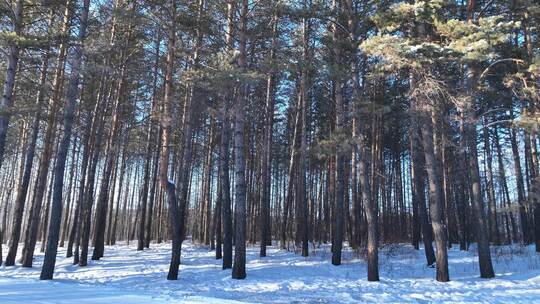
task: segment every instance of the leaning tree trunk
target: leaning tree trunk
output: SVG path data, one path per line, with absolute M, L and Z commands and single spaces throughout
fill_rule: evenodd
M 105 165 L 100 187 L 96 208 L 96 221 L 94 235 L 94 250 L 92 256 L 92 260 L 98 260 L 104 255 L 105 233 L 108 204 L 110 192 L 109 186 L 110 186 L 112 173 L 119 150 L 120 140 L 120 135 L 122 127 L 121 122 L 121 112 L 126 84 L 126 80 L 128 72 L 128 48 L 130 44 L 132 31 L 134 25 L 130 21 L 127 31 L 124 48 L 120 57 L 121 66 L 119 78 L 119 82 L 116 89 L 116 96 L 114 101 L 113 110 L 112 125 L 109 136 L 109 140 L 107 144 L 107 149 Z M 135 3 L 131 9 L 135 11 Z
M 428 175 L 429 180 L 430 214 L 437 251 L 436 250 L 437 281 L 444 282 L 449 281 L 447 247 L 447 237 L 443 222 L 443 212 L 444 200 L 441 177 L 440 166 L 440 159 L 438 159 L 438 155 L 434 153 L 433 146 L 434 144 L 432 130 L 431 124 L 427 123 L 422 126 L 422 140 Z
M 11 115 L 9 110 L 13 104 L 13 92 L 15 84 L 15 80 L 19 58 L 20 49 L 19 42 L 15 39 L 11 39 L 8 47 L 7 66 L 2 98 L 0 104 L 0 169 L 4 158 L 5 146 L 8 128 Z M 17 37 L 21 36 L 23 28 L 23 0 L 17 0 L 14 9 L 12 10 L 13 14 L 13 31 Z
M 34 159 L 39 131 L 39 123 L 41 119 L 41 108 L 44 102 L 46 90 L 46 82 L 50 53 L 50 48 L 47 48 L 42 57 L 42 62 L 40 72 L 40 78 L 38 88 L 38 93 L 36 103 L 36 113 L 30 129 L 31 133 L 25 156 L 24 173 L 17 194 L 13 218 L 12 231 L 8 253 L 6 257 L 5 264 L 7 266 L 11 266 L 15 264 L 15 262 L 18 246 L 20 239 L 20 235 L 24 210 L 30 183 L 31 175 Z M 52 12 L 48 22 L 48 30 L 49 32 L 54 21 L 54 15 Z M 0 157 L 0 167 L 1 165 L 1 155 Z
M 40 161 L 38 173 L 35 186 L 33 202 L 30 212 L 30 218 L 28 223 L 27 234 L 22 254 L 22 261 L 23 267 L 31 267 L 33 262 L 33 257 L 40 221 L 40 215 L 45 193 L 50 163 L 52 156 L 57 118 L 56 116 L 60 106 L 60 99 L 62 79 L 64 71 L 65 61 L 68 44 L 67 38 L 63 38 L 58 51 L 57 64 L 54 77 L 52 94 L 49 101 L 49 109 L 47 121 L 47 125 L 43 141 L 44 143 Z M 70 27 L 73 0 L 67 0 L 64 15 L 62 31 L 62 37 L 66 37 Z
M 412 168 L 411 177 L 413 185 L 412 186 L 413 203 L 418 206 L 418 214 L 424 247 L 427 264 L 429 266 L 433 265 L 436 261 L 435 254 L 433 249 L 431 228 L 429 224 L 425 200 L 425 171 L 423 168 L 423 161 L 421 145 L 421 138 L 418 123 L 416 118 L 412 116 L 413 123 L 411 133 L 411 152 Z
M 54 270 L 56 259 L 61 221 L 62 209 L 62 195 L 65 165 L 70 143 L 71 136 L 75 113 L 76 102 L 78 93 L 79 78 L 79 74 L 87 25 L 90 0 L 84 0 L 80 21 L 78 44 L 74 46 L 73 60 L 71 66 L 71 74 L 69 80 L 67 92 L 67 99 L 64 111 L 64 118 L 63 122 L 64 128 L 64 132 L 57 153 L 57 160 L 54 175 L 53 198 L 52 197 L 48 237 L 43 265 L 40 277 L 41 280 L 48 280 L 53 278 Z
M 429 182 L 429 196 L 430 206 L 429 210 L 436 246 L 436 266 L 437 272 L 436 277 L 437 281 L 444 282 L 449 281 L 447 246 L 447 236 L 443 222 L 443 217 L 444 197 L 441 172 L 441 162 L 439 153 L 435 153 L 434 146 L 433 129 L 437 123 L 436 110 L 430 103 L 420 98 L 422 101 L 419 105 L 415 105 L 416 113 L 420 115 L 420 124 L 425 161 Z
M 66 251 L 66 258 L 73 256 L 73 247 L 75 243 L 76 245 L 74 260 L 73 264 L 78 264 L 79 260 L 79 252 L 78 250 L 80 237 L 81 215 L 84 202 L 84 189 L 86 178 L 86 174 L 88 166 L 90 155 L 90 141 L 91 123 L 87 123 L 84 133 L 83 138 L 83 145 L 82 143 L 83 153 L 81 167 L 81 178 L 79 182 L 79 189 L 78 196 L 76 200 L 77 204 L 74 215 L 70 233 L 69 233 L 67 250 Z M 88 117 L 90 118 L 92 113 L 91 106 L 87 110 Z
M 287 228 L 289 212 L 294 199 L 293 197 L 293 193 L 295 177 L 295 172 L 298 165 L 299 160 L 299 156 L 298 149 L 299 151 L 301 112 L 301 101 L 302 100 L 298 99 L 294 117 L 295 122 L 294 123 L 294 128 L 290 151 L 290 155 L 288 173 L 288 181 L 286 191 L 284 204 L 283 209 L 283 215 L 281 223 L 281 249 L 287 249 Z
M 478 162 L 476 118 L 476 114 L 473 105 L 474 105 L 476 88 L 478 80 L 476 71 L 474 67 L 470 66 L 468 70 L 467 78 L 468 92 L 471 99 L 463 104 L 460 110 L 464 118 L 463 125 L 464 125 L 462 138 L 466 143 L 469 154 L 469 167 L 471 178 L 472 204 L 474 215 L 474 220 L 476 228 L 475 235 L 477 242 L 478 254 L 481 278 L 490 278 L 494 277 L 494 273 L 489 246 L 489 241 L 487 232 L 486 215 L 484 211 L 484 205 L 480 179 L 480 175 Z
M 93 149 L 91 149 L 91 154 L 92 158 L 89 161 L 89 167 L 86 184 L 84 191 L 84 200 L 80 202 L 81 204 L 80 244 L 80 252 L 78 260 L 79 266 L 86 266 L 87 262 L 89 242 L 91 227 L 92 208 L 94 200 L 94 185 L 101 147 L 101 143 L 103 138 L 104 126 L 104 121 L 107 110 L 107 102 L 109 93 L 105 93 L 105 74 L 103 74 L 100 83 L 100 91 L 97 98 L 91 130 L 91 137 Z M 107 96 L 102 95 L 107 94 Z
M 477 141 L 477 132 L 476 125 L 477 119 L 475 109 L 476 93 L 479 79 L 477 68 L 474 63 L 467 64 L 466 75 L 466 88 L 469 99 L 462 103 L 458 108 L 462 115 L 463 120 L 463 131 L 461 139 L 465 142 L 469 153 L 468 163 L 470 172 L 471 186 L 472 195 L 471 199 L 474 215 L 474 220 L 476 229 L 475 234 L 477 242 L 478 254 L 481 278 L 490 278 L 494 277 L 494 272 L 492 264 L 487 231 L 487 225 L 485 221 L 485 217 L 483 197 L 481 186 L 478 160 Z M 469 0 L 467 8 L 467 22 L 471 25 L 474 21 L 474 12 L 476 8 L 476 0 Z
M 79 161 L 79 153 L 77 150 L 77 141 L 75 138 L 74 148 L 73 146 L 72 153 L 70 163 L 71 163 L 70 172 L 70 176 L 68 185 L 67 189 L 68 189 L 67 199 L 66 197 L 67 204 L 66 206 L 62 225 L 60 242 L 59 246 L 64 247 L 66 236 L 69 230 L 69 221 L 72 216 L 73 208 L 71 204 L 74 199 L 72 199 L 74 195 L 75 190 L 73 184 L 75 180 L 79 174 L 77 165 Z

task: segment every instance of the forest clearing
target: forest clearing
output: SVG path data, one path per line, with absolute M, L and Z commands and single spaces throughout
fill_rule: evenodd
M 248 246 L 246 267 L 249 275 L 245 280 L 238 281 L 230 278 L 230 272 L 221 270 L 221 263 L 206 246 L 194 246 L 188 240 L 183 246 L 183 255 L 179 280 L 172 282 L 163 281 L 163 275 L 167 272 L 170 255 L 170 243 L 157 244 L 144 252 L 136 251 L 136 244 L 128 245 L 124 242 L 105 248 L 110 254 L 99 261 L 91 262 L 88 268 L 75 267 L 68 258 L 59 259 L 55 279 L 50 284 L 37 280 L 40 266 L 30 269 L 21 267 L 4 269 L 0 281 L 0 302 L 5 303 L 81 303 L 178 303 L 390 303 L 424 303 L 435 302 L 468 303 L 536 303 L 540 295 L 540 257 L 535 254 L 533 246 L 502 246 L 493 248 L 494 268 L 498 275 L 492 281 L 478 278 L 477 256 L 472 252 L 459 251 L 457 247 L 449 250 L 449 270 L 454 279 L 446 285 L 433 280 L 435 269 L 425 265 L 424 257 L 410 245 L 402 244 L 383 246 L 380 251 L 380 282 L 365 282 L 366 263 L 361 254 L 344 247 L 342 266 L 336 267 L 330 263 L 331 252 L 329 247 L 312 248 L 312 255 L 301 259 L 296 254 L 272 246 L 268 248 L 268 257 L 260 259 L 257 247 Z M 36 265 L 41 263 L 43 254 L 37 254 Z M 63 255 L 65 250 L 60 250 L 58 254 Z

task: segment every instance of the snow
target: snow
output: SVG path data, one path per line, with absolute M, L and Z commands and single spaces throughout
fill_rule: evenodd
M 0 303 L 223 303 L 338 303 L 379 302 L 420 303 L 432 302 L 517 303 L 540 303 L 540 255 L 535 253 L 533 247 L 505 246 L 492 248 L 492 256 L 497 277 L 493 279 L 480 279 L 474 247 L 468 252 L 459 251 L 456 247 L 449 249 L 450 283 L 435 282 L 435 268 L 426 267 L 423 250 L 416 251 L 409 245 L 384 245 L 379 252 L 381 282 L 366 282 L 366 264 L 360 252 L 344 249 L 342 266 L 333 266 L 330 262 L 331 255 L 329 246 L 310 247 L 310 256 L 304 259 L 300 255 L 270 247 L 265 258 L 258 257 L 259 247 L 247 247 L 247 278 L 243 280 L 232 280 L 230 270 L 221 270 L 221 260 L 215 260 L 214 253 L 207 248 L 184 242 L 179 281 L 166 281 L 170 253 L 170 243 L 152 244 L 150 249 L 142 252 L 136 252 L 136 243 L 107 246 L 102 261 L 89 261 L 89 267 L 72 266 L 71 259 L 64 258 L 66 252 L 60 247 L 54 281 L 38 281 L 43 254 L 37 253 L 35 267 L 31 269 L 16 267 L 0 267 Z

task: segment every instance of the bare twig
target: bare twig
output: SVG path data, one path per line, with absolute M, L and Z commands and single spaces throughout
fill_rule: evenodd
M 487 74 L 490 69 L 494 66 L 500 63 L 507 62 L 514 62 L 519 65 L 525 64 L 524 63 L 524 61 L 520 59 L 512 58 L 504 58 L 506 59 L 501 59 L 496 61 L 492 63 L 484 70 L 480 76 L 479 80 L 483 80 L 483 79 Z
M 479 13 L 478 18 L 478 19 L 482 18 L 484 14 L 491 5 L 493 4 L 494 0 L 490 0 L 490 1 L 487 2 L 489 3 L 486 3 Z
M 488 128 L 494 125 L 496 125 L 506 123 L 510 123 L 510 124 L 514 122 L 514 120 L 512 119 L 507 119 L 503 120 L 500 120 L 496 121 L 486 124 L 484 128 Z

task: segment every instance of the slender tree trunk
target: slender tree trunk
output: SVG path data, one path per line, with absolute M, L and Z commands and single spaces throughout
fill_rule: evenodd
M 422 165 L 424 164 L 422 155 L 420 130 L 418 124 L 417 119 L 413 116 L 413 126 L 411 132 L 411 144 L 412 174 L 411 178 L 413 183 L 413 199 L 418 207 L 418 210 L 421 230 L 427 264 L 429 266 L 433 265 L 436 261 L 435 254 L 433 249 L 431 228 L 429 224 L 425 201 L 425 179 L 422 177 L 426 175 Z
M 31 133 L 25 156 L 24 171 L 22 179 L 17 194 L 16 203 L 14 213 L 14 220 L 12 226 L 12 231 L 8 253 L 5 262 L 5 266 L 11 266 L 15 264 L 16 256 L 19 242 L 25 204 L 27 199 L 35 153 L 39 131 L 39 123 L 41 119 L 41 108 L 44 104 L 46 83 L 50 53 L 50 48 L 47 48 L 43 53 L 40 71 L 40 78 L 38 88 L 38 93 L 36 103 L 36 113 L 30 129 Z M 54 20 L 54 14 L 51 12 L 48 24 L 48 30 L 49 32 Z M 2 159 L 0 155 L 0 168 L 1 166 Z
M 71 66 L 71 74 L 69 80 L 67 92 L 67 99 L 64 111 L 64 132 L 57 153 L 57 160 L 54 172 L 54 178 L 53 197 L 51 205 L 51 218 L 49 226 L 49 232 L 43 265 L 40 277 L 41 280 L 51 280 L 53 276 L 56 259 L 62 211 L 62 195 L 65 165 L 70 143 L 72 128 L 74 120 L 77 95 L 78 95 L 79 73 L 83 51 L 83 44 L 85 40 L 90 0 L 84 0 L 83 8 L 81 13 L 78 43 L 74 48 L 73 60 Z M 70 9 L 69 4 L 67 9 Z
M 429 190 L 430 206 L 429 210 L 436 246 L 436 265 L 437 273 L 436 277 L 437 281 L 444 282 L 449 281 L 447 245 L 447 237 L 443 221 L 443 216 L 444 198 L 441 171 L 441 165 L 440 154 L 436 153 L 434 149 L 433 130 L 437 122 L 436 109 L 425 100 L 418 105 L 414 105 L 420 115 L 422 142 L 424 153 L 426 168 L 428 174 L 429 184 Z M 411 88 L 415 87 L 414 80 Z
M 221 143 L 219 147 L 218 168 L 217 195 L 215 204 L 214 215 L 214 233 L 216 242 L 215 251 L 216 249 L 215 255 L 216 259 L 222 259 L 223 255 L 223 251 L 222 222 L 222 206 L 223 196 L 221 187 L 221 169 L 222 167 L 221 162 L 222 158 L 221 153 Z M 217 125 L 221 127 L 221 122 Z
M 43 203 L 49 168 L 54 143 L 54 139 L 57 119 L 57 113 L 60 106 L 60 99 L 62 80 L 68 43 L 67 39 L 63 38 L 58 51 L 57 64 L 53 82 L 53 89 L 51 97 L 49 101 L 49 115 L 47 119 L 47 125 L 44 138 L 44 144 L 39 165 L 39 169 L 34 192 L 33 204 L 30 211 L 30 219 L 28 224 L 27 237 L 23 249 L 23 256 L 22 261 L 23 267 L 32 267 L 34 250 L 36 245 L 39 226 L 42 203 Z M 70 28 L 72 0 L 67 0 L 65 6 L 63 25 L 61 32 L 63 37 L 66 36 Z
M 518 200 L 519 210 L 519 216 L 521 232 L 521 240 L 522 244 L 527 244 L 528 238 L 528 223 L 527 214 L 525 206 L 526 202 L 525 193 L 525 189 L 520 157 L 517 141 L 516 131 L 512 128 L 510 131 L 510 138 L 515 172 L 517 189 Z
M 232 279 L 244 279 L 246 276 L 245 263 L 246 265 L 246 186 L 245 173 L 244 142 L 245 106 L 248 95 L 248 90 L 247 85 L 242 84 L 238 93 L 234 110 L 235 121 L 234 138 L 235 168 L 235 241 L 234 259 L 232 273 Z M 242 69 L 246 69 L 246 53 L 248 0 L 242 0 L 242 4 L 239 23 L 239 51 L 238 66 Z
M 488 198 L 488 205 L 489 213 L 488 220 L 489 234 L 490 238 L 494 243 L 496 245 L 500 245 L 500 234 L 498 229 L 498 225 L 496 203 L 492 163 L 493 158 L 492 153 L 490 137 L 489 131 L 486 126 L 484 129 L 484 146 L 486 158 L 485 157 L 485 162 L 487 166 L 486 173 L 486 177 L 487 181 L 486 183 Z M 485 117 L 485 124 L 487 124 L 487 120 Z
M 82 224 L 81 217 L 84 201 L 85 187 L 86 175 L 90 157 L 90 140 L 92 128 L 92 124 L 88 122 L 84 132 L 83 141 L 84 141 L 83 148 L 83 154 L 81 168 L 81 179 L 79 183 L 79 189 L 76 207 L 71 230 L 69 237 L 67 250 L 66 251 L 66 257 L 68 258 L 73 255 L 73 246 L 75 242 L 74 264 L 79 264 L 79 258 L 80 230 Z M 87 112 L 89 119 L 92 113 L 92 108 L 88 107 Z
M 379 240 L 378 235 L 378 214 L 376 198 L 372 190 L 373 183 L 370 179 L 370 173 L 368 169 L 370 167 L 371 163 L 369 159 L 369 152 L 367 148 L 367 144 L 361 129 L 358 134 L 358 146 L 360 151 L 359 164 L 359 172 L 361 192 L 366 215 L 368 240 L 367 238 L 368 260 L 368 274 L 367 272 L 368 281 L 379 281 L 378 256 L 378 244 Z
M 149 199 L 148 218 L 146 222 L 146 226 L 145 247 L 149 249 L 150 242 L 152 238 L 153 213 L 154 205 L 156 194 L 157 179 L 157 175 L 159 167 L 159 151 L 156 151 L 154 156 L 152 174 L 151 181 L 150 194 Z M 161 144 L 161 128 L 157 128 L 155 134 L 158 135 L 156 140 L 158 148 Z
M 484 205 L 480 180 L 480 175 L 478 161 L 477 142 L 476 115 L 473 106 L 475 100 L 475 96 L 477 79 L 477 73 L 473 67 L 469 67 L 467 76 L 468 92 L 471 99 L 461 110 L 464 116 L 464 132 L 462 140 L 466 141 L 469 154 L 469 169 L 471 173 L 472 205 L 474 213 L 475 223 L 476 228 L 475 235 L 477 241 L 481 278 L 490 278 L 494 277 L 494 273 L 490 253 L 488 236 L 486 229 Z
M 109 135 L 109 140 L 107 144 L 106 157 L 105 165 L 99 191 L 96 208 L 96 221 L 94 235 L 94 250 L 92 256 L 92 260 L 99 260 L 104 254 L 106 224 L 108 205 L 110 190 L 111 177 L 119 151 L 120 135 L 122 127 L 121 122 L 121 107 L 124 101 L 125 87 L 126 79 L 128 72 L 128 49 L 131 39 L 131 35 L 133 28 L 133 23 L 129 23 L 125 40 L 125 45 L 120 57 L 122 63 L 119 75 L 119 81 L 116 90 L 116 95 L 113 106 L 113 115 L 111 123 L 112 126 Z M 130 10 L 135 11 L 134 3 Z
M 222 198 L 223 237 L 223 260 L 222 269 L 228 269 L 232 268 L 233 229 L 230 191 L 229 158 L 229 150 L 230 124 L 227 104 L 228 100 L 223 103 L 220 113 L 221 117 L 221 127 L 220 160 L 220 178 Z M 229 0 L 227 3 L 227 29 L 226 36 L 227 50 L 232 53 L 234 46 L 234 31 L 235 27 L 234 22 L 234 18 L 236 7 L 234 0 Z
M 274 113 L 275 85 L 275 69 L 271 68 L 267 78 L 266 91 L 266 103 L 264 129 L 264 146 L 261 161 L 261 168 L 262 173 L 261 180 L 262 193 L 261 198 L 261 240 L 260 257 L 266 257 L 266 246 L 271 244 L 270 202 L 271 176 L 272 148 Z M 272 44 L 270 52 L 270 59 L 272 62 L 272 68 L 276 57 L 277 41 L 277 34 L 279 19 L 277 11 L 273 13 L 272 24 Z
M 463 120 L 464 131 L 462 140 L 466 141 L 469 154 L 469 164 L 471 183 L 471 190 L 472 192 L 471 201 L 473 209 L 476 229 L 475 234 L 477 242 L 478 254 L 481 278 L 490 278 L 495 277 L 491 260 L 488 235 L 486 229 L 484 205 L 480 180 L 480 175 L 478 162 L 477 139 L 477 132 L 476 125 L 477 119 L 474 107 L 476 102 L 476 91 L 478 84 L 478 76 L 477 67 L 472 64 L 468 64 L 466 72 L 466 87 L 469 98 L 458 110 L 462 113 Z M 469 0 L 467 10 L 467 22 L 471 25 L 474 21 L 474 12 L 476 4 L 476 0 Z
M 20 48 L 19 42 L 15 39 L 10 39 L 8 46 L 7 66 L 2 97 L 0 104 L 0 168 L 1 168 L 4 158 L 5 147 L 8 127 L 11 115 L 9 110 L 13 105 L 13 92 L 15 84 L 15 80 L 18 67 Z M 15 3 L 15 7 L 11 7 L 13 27 L 13 31 L 17 37 L 22 35 L 23 27 L 23 0 L 17 0 Z M 10 4 L 10 2 L 5 4 Z
M 288 174 L 288 180 L 286 194 L 284 203 L 282 223 L 281 224 L 281 249 L 287 249 L 287 227 L 289 212 L 293 202 L 293 193 L 295 177 L 295 172 L 298 165 L 298 160 L 299 156 L 298 149 L 300 139 L 301 105 L 301 100 L 298 98 L 296 110 L 294 116 L 294 130 L 292 139 L 289 163 Z
M 507 181 L 506 174 L 506 170 L 503 161 L 502 151 L 500 141 L 498 128 L 496 128 L 494 133 L 496 138 L 494 139 L 495 143 L 496 151 L 499 176 L 500 184 L 502 185 L 504 196 L 504 200 L 506 203 L 506 208 L 507 208 L 506 212 L 510 220 L 512 229 L 512 235 L 508 234 L 508 238 L 510 238 L 510 244 L 512 240 L 517 242 L 518 240 L 517 232 L 518 232 L 512 207 L 510 204 L 511 202 L 510 194 Z
M 345 180 L 345 161 L 346 161 L 344 153 L 339 145 L 336 145 L 336 175 L 335 220 L 334 237 L 332 243 L 332 265 L 341 265 L 341 253 L 343 244 L 344 224 L 344 212 Z M 334 77 L 335 103 L 335 112 L 336 129 L 338 136 L 344 132 L 345 124 L 345 118 L 343 96 L 343 86 L 341 77 L 338 75 Z M 341 29 L 334 23 L 333 28 L 334 57 L 335 63 L 337 66 L 341 59 L 341 48 L 340 44 L 342 39 L 340 33 Z M 336 0 L 333 1 L 334 9 L 340 10 Z
M 157 86 L 159 67 L 159 58 L 160 52 L 159 48 L 161 41 L 161 39 L 158 32 L 158 36 L 156 40 L 155 50 L 156 54 L 154 65 L 153 74 L 152 97 L 152 102 L 149 123 L 148 121 L 146 154 L 144 176 L 141 201 L 145 210 L 148 203 L 148 213 L 147 217 L 139 222 L 139 230 L 138 235 L 139 241 L 137 250 L 143 250 L 143 247 L 148 248 L 151 236 L 151 225 L 153 205 L 153 200 L 149 201 L 148 196 L 149 184 L 154 182 L 151 175 L 153 171 L 151 166 L 153 151 L 154 140 L 152 140 L 155 135 L 155 125 L 156 113 L 158 105 Z
M 172 249 L 171 260 L 167 280 L 177 280 L 180 261 L 181 235 L 181 227 L 180 214 L 176 194 L 175 184 L 168 179 L 169 156 L 170 152 L 169 145 L 171 122 L 172 122 L 171 107 L 173 95 L 173 86 L 174 66 L 176 46 L 176 16 L 177 12 L 176 1 L 172 0 L 170 9 L 171 19 L 168 31 L 168 50 L 166 62 L 165 81 L 165 93 L 162 105 L 161 121 L 162 132 L 160 164 L 160 182 L 163 190 L 166 194 L 169 207 L 170 226 L 172 237 Z
M 309 254 L 309 210 L 306 186 L 307 164 L 308 157 L 307 152 L 307 139 L 308 135 L 307 124 L 307 117 L 309 105 L 308 72 L 308 67 L 310 24 L 310 20 L 307 18 L 303 18 L 302 25 L 302 42 L 303 48 L 302 52 L 303 64 L 300 83 L 301 94 L 300 98 L 301 102 L 300 110 L 301 120 L 301 125 L 299 165 L 298 185 L 297 192 L 297 202 L 301 211 L 300 218 L 298 219 L 301 223 L 300 232 L 301 230 L 302 248 L 302 256 L 307 257 Z M 304 0 L 303 5 L 305 10 L 307 8 L 307 1 Z

